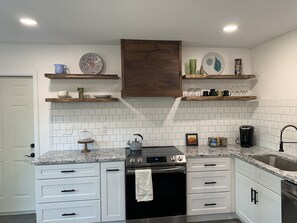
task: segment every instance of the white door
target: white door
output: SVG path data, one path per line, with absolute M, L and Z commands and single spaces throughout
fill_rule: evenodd
M 30 144 L 33 143 L 34 138 L 33 107 L 33 81 L 31 77 L 0 77 L 0 212 L 4 213 L 22 211 L 30 211 L 35 210 L 35 194 L 34 179 L 34 166 L 30 164 L 30 159 L 24 156 L 31 153 Z

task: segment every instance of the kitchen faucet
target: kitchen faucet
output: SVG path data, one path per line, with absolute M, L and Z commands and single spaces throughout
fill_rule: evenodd
M 283 143 L 297 143 L 297 142 L 283 142 L 282 138 L 283 132 L 286 128 L 291 127 L 295 128 L 296 131 L 297 129 L 297 127 L 293 125 L 287 125 L 283 127 L 280 132 L 280 145 L 279 152 L 284 152 L 283 147 Z

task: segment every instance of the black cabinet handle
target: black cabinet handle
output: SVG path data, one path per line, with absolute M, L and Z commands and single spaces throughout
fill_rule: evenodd
M 204 164 L 205 167 L 210 166 L 216 166 L 216 164 Z
M 254 192 L 254 204 L 257 204 L 258 202 L 257 197 L 258 193 L 255 189 Z
M 251 202 L 254 202 L 254 190 L 255 189 L 251 188 Z
M 74 213 L 63 213 L 62 216 L 73 216 L 77 214 L 73 212 Z
M 204 206 L 214 206 L 218 204 L 215 203 L 208 203 L 204 204 Z
M 108 169 L 105 171 L 116 172 L 114 171 L 119 171 L 119 169 Z
M 205 182 L 205 185 L 214 184 L 218 183 L 216 182 Z
M 67 192 L 75 192 L 75 189 L 72 189 L 68 190 L 61 190 L 62 193 Z
M 74 170 L 65 170 L 61 171 L 61 173 L 72 173 L 76 171 Z

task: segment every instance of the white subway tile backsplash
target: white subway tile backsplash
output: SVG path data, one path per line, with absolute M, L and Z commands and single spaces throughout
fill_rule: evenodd
M 239 125 L 255 125 L 256 141 L 257 145 L 278 149 L 279 139 L 279 132 L 282 127 L 287 124 L 297 124 L 297 100 L 263 100 L 247 102 L 233 101 L 188 102 L 180 101 L 180 99 L 173 100 L 166 98 L 128 98 L 121 102 L 105 103 L 51 103 L 50 109 L 51 147 L 52 150 L 69 148 L 74 149 L 80 149 L 80 146 L 76 142 L 81 130 L 86 129 L 91 130 L 95 142 L 92 146 L 95 148 L 125 147 L 128 139 L 135 133 L 141 133 L 144 137 L 144 145 L 148 146 L 159 145 L 185 145 L 185 133 L 199 133 L 199 144 L 203 145 L 207 144 L 207 137 L 212 136 L 219 136 L 228 137 L 228 144 L 233 144 L 235 139 L 239 136 Z M 297 140 L 297 132 L 288 129 L 288 133 L 285 134 L 286 140 Z M 285 152 L 297 155 L 297 146 L 285 146 Z M 73 135 L 64 135 L 65 128 L 70 126 L 73 128 Z M 268 126 L 270 127 L 270 131 L 267 130 Z

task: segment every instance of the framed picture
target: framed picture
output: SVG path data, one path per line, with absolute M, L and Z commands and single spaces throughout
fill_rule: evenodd
M 190 133 L 185 135 L 186 139 L 186 145 L 189 146 L 198 146 L 198 134 L 196 133 Z

